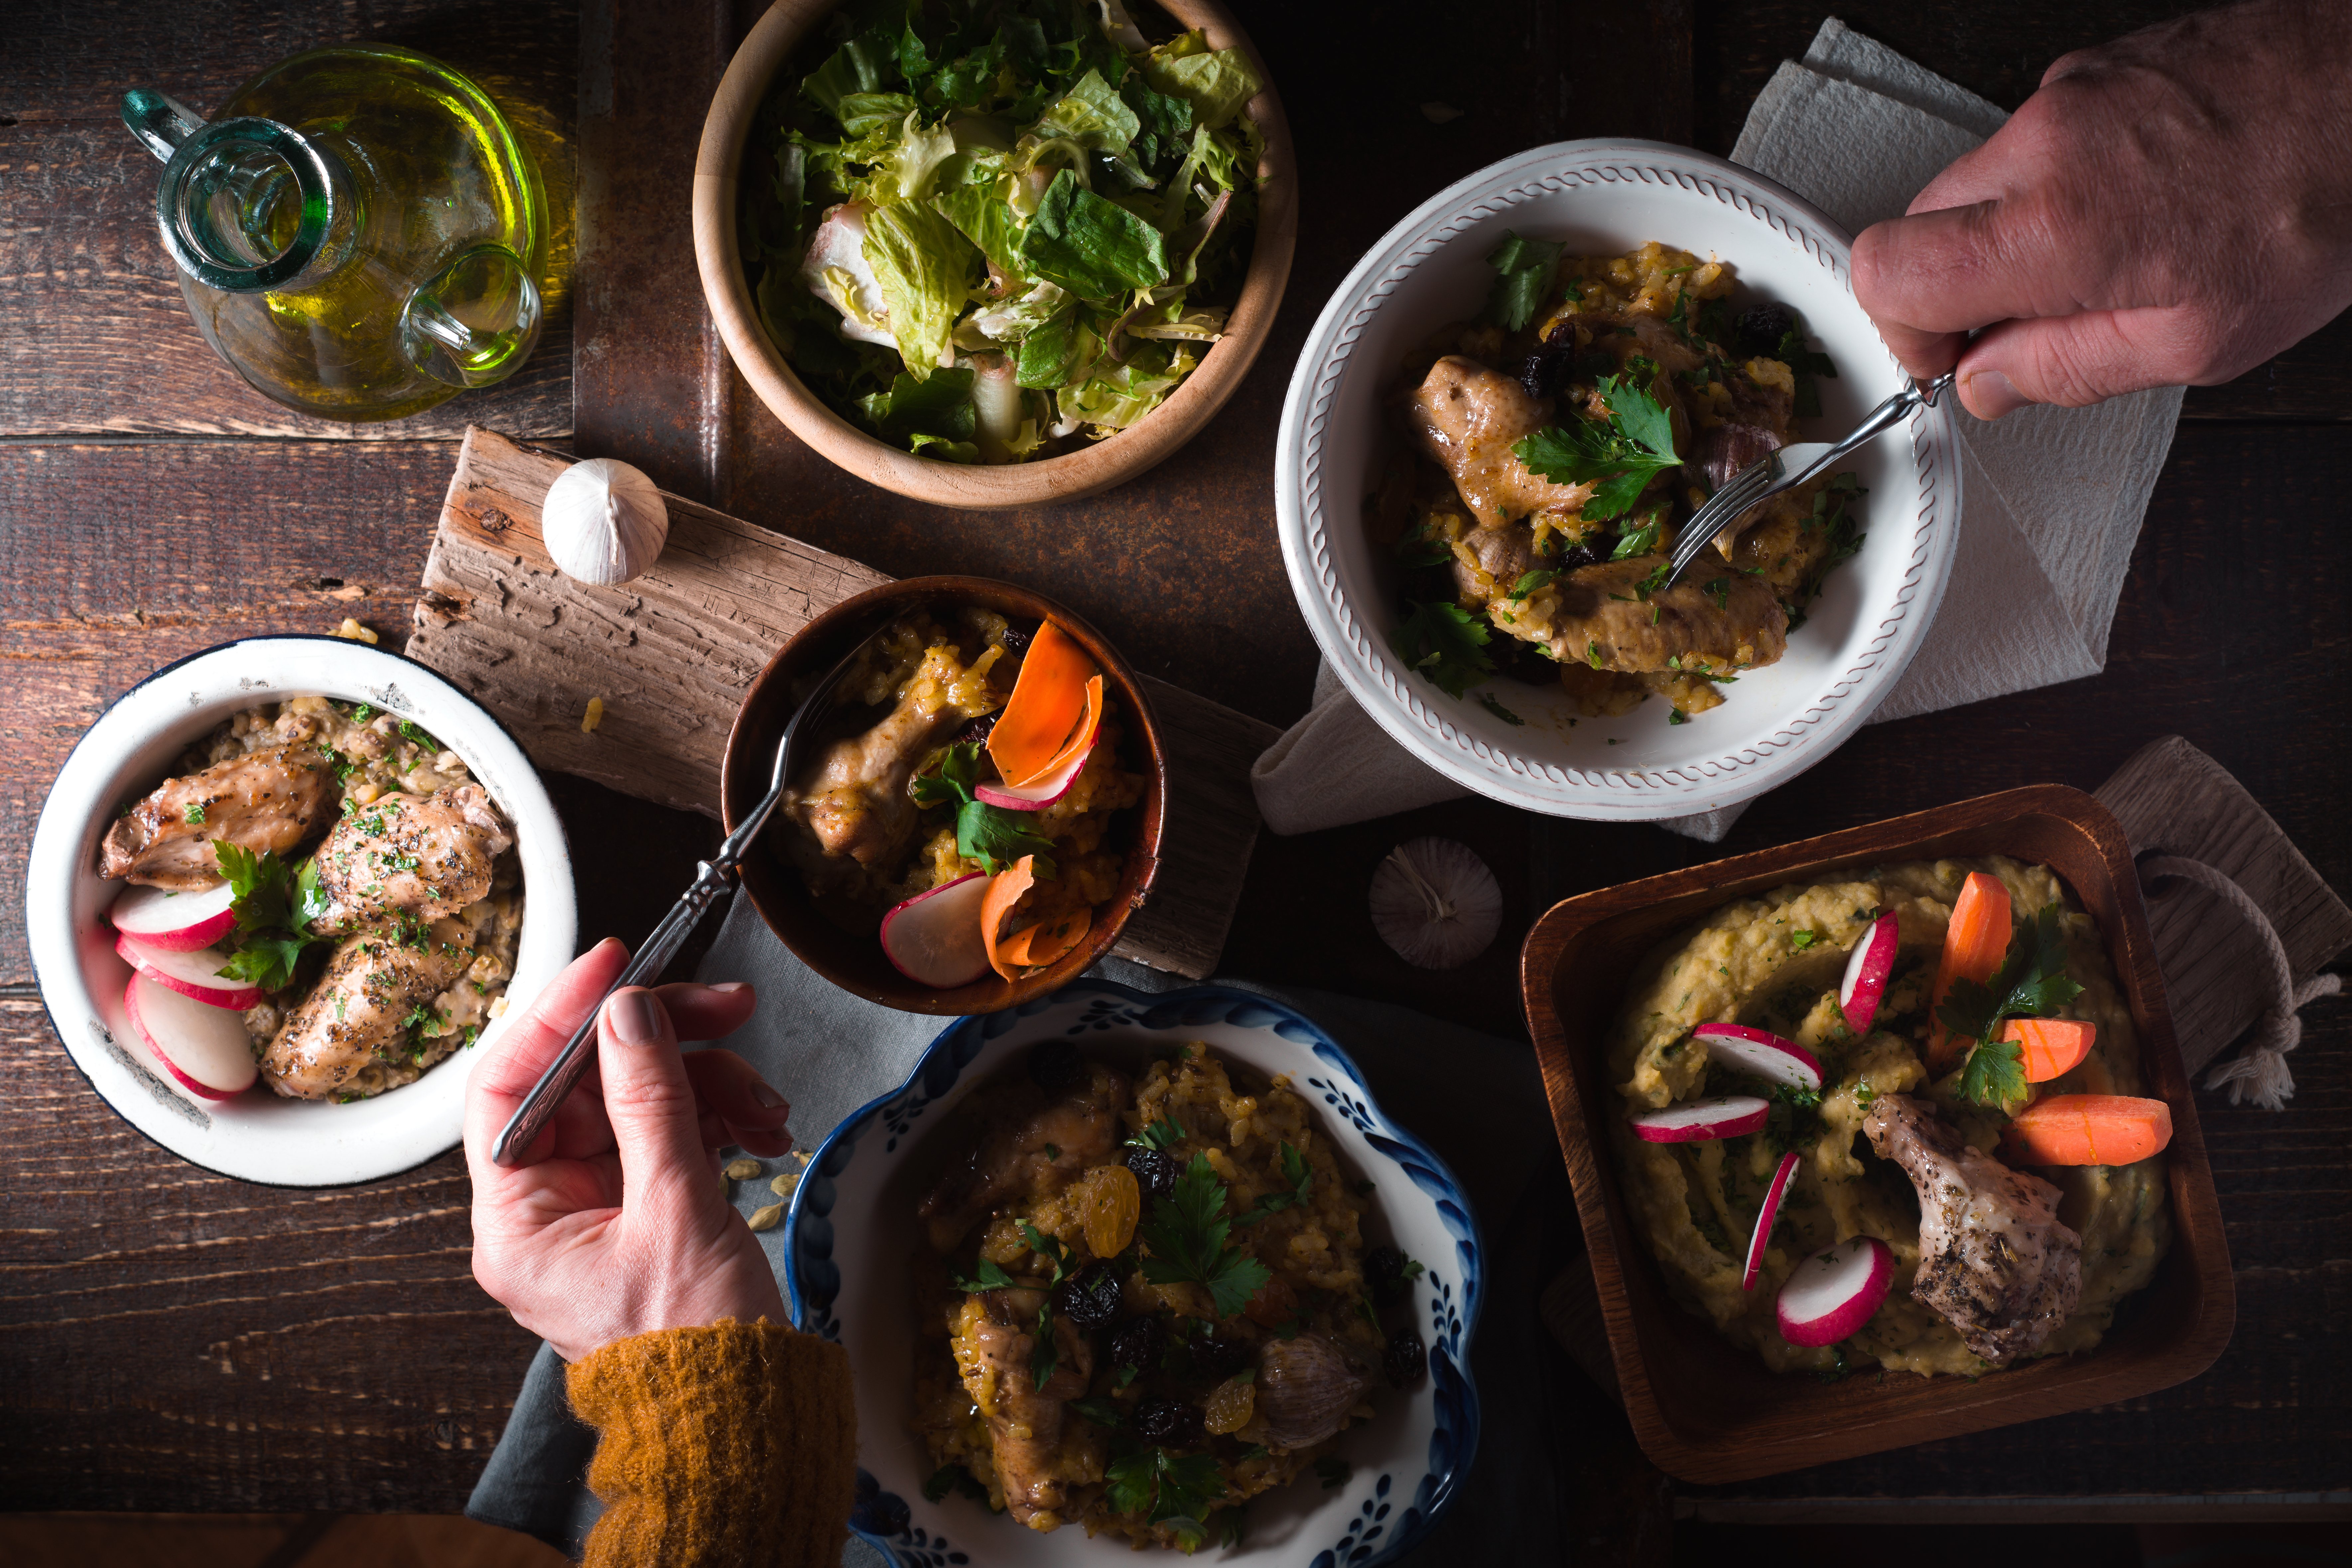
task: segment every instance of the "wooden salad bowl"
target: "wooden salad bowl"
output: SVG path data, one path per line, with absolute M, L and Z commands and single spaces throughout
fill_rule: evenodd
M 1246 107 L 1264 134 L 1257 223 L 1249 266 L 1223 336 L 1163 404 L 1131 427 L 1078 451 L 1035 462 L 969 466 L 919 457 L 887 445 L 837 415 L 804 385 L 761 326 L 740 254 L 737 212 L 745 140 L 775 75 L 797 46 L 838 6 L 838 0 L 777 0 L 746 37 L 717 89 L 705 122 L 693 180 L 692 227 L 702 291 L 735 364 L 761 399 L 797 437 L 841 468 L 881 488 L 920 500 L 966 510 L 1000 510 L 1081 498 L 1113 487 L 1155 466 L 1196 436 L 1235 391 L 1266 342 L 1286 287 L 1297 237 L 1297 168 L 1286 119 L 1263 59 L 1231 15 L 1213 0 L 1161 0 L 1161 7 L 1185 27 L 1204 29 L 1212 48 L 1238 47 L 1250 57 L 1266 87 Z
M 903 974 L 886 956 L 876 931 L 849 931 L 824 916 L 795 870 L 777 849 L 778 836 L 800 830 L 778 811 L 740 868 L 744 890 L 775 934 L 795 956 L 838 986 L 868 1001 L 908 1012 L 950 1016 L 995 1012 L 1054 992 L 1110 951 L 1130 914 L 1147 900 L 1159 869 L 1168 773 L 1159 725 L 1135 673 L 1101 635 L 1058 603 L 1014 584 L 976 577 L 932 576 L 890 583 L 843 601 L 796 633 L 752 681 L 729 733 L 721 771 L 721 817 L 730 832 L 769 789 L 777 742 L 804 689 L 863 637 L 895 616 L 923 608 L 980 605 L 1019 622 L 1051 619 L 1077 641 L 1101 668 L 1125 736 L 1121 763 L 1147 778 L 1143 800 L 1115 829 L 1126 837 L 1126 865 L 1113 897 L 1096 908 L 1093 926 L 1077 946 L 1048 968 L 1014 983 L 993 974 L 950 991 L 926 986 Z
M 2221 1354 L 2234 1325 L 2234 1286 L 2207 1151 L 2165 996 L 2131 852 L 2122 829 L 2095 798 L 2068 787 L 2024 787 L 1580 895 L 1557 904 L 1537 922 L 1522 952 L 1522 996 L 1581 1221 L 1622 1398 L 1642 1447 L 1661 1468 L 1704 1485 L 1738 1481 L 2139 1396 L 2197 1377 Z M 2094 1351 L 2032 1361 L 1973 1378 L 1862 1372 L 1831 1384 L 1798 1373 L 1779 1374 L 1675 1301 L 1625 1205 L 1608 1126 L 1626 1110 L 1602 1063 L 1603 1042 L 1632 972 L 1653 951 L 1724 904 L 1777 887 L 1887 862 L 1993 854 L 2050 866 L 2097 924 L 2140 1037 L 2147 1092 L 2168 1103 L 2174 1131 L 2167 1154 L 2175 1236 L 2166 1259 Z

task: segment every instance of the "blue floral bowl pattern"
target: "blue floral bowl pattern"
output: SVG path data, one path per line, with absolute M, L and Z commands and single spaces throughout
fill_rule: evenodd
M 1037 1535 L 959 1495 L 931 1502 L 921 1491 L 931 1467 L 909 1425 L 914 1329 L 905 1272 L 918 1237 L 912 1209 L 929 1165 L 917 1157 L 926 1126 L 936 1126 L 972 1088 L 1045 1039 L 1076 1038 L 1092 1055 L 1139 1062 L 1172 1041 L 1202 1041 L 1231 1061 L 1290 1083 L 1330 1109 L 1323 1129 L 1346 1163 L 1375 1184 L 1364 1214 L 1367 1240 L 1388 1239 L 1426 1266 L 1413 1288 L 1413 1307 L 1427 1346 L 1427 1376 L 1404 1393 L 1378 1387 L 1378 1416 L 1342 1436 L 1348 1480 L 1318 1489 L 1311 1476 L 1253 1500 L 1238 1547 L 1204 1547 L 1195 1559 L 1266 1568 L 1372 1568 L 1409 1551 L 1447 1506 L 1475 1452 L 1480 1415 L 1466 1362 L 1484 1294 L 1485 1249 L 1475 1215 L 1451 1172 L 1428 1148 L 1385 1116 L 1349 1057 L 1309 1019 L 1268 996 L 1212 985 L 1152 995 L 1099 980 L 1084 980 L 1011 1010 L 959 1019 L 938 1037 L 905 1084 L 851 1115 L 820 1147 L 795 1193 L 785 1226 L 786 1292 L 795 1324 L 848 1346 L 857 1392 L 860 1470 L 852 1528 L 908 1568 L 1020 1563 L 1047 1568 L 1134 1559 L 1123 1541 L 1089 1539 L 1076 1526 Z

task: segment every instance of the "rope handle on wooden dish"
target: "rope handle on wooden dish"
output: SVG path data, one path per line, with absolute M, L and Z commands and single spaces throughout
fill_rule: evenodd
M 2340 994 L 2344 986 L 2339 974 L 2321 973 L 2299 987 L 2294 984 L 2287 954 L 2273 923 L 2251 897 L 2223 872 L 2204 862 L 2179 856 L 2152 856 L 2139 867 L 2144 888 L 2166 878 L 2179 877 L 2203 886 L 2242 914 L 2262 938 L 2270 964 L 2272 1002 L 2256 1021 L 2254 1036 L 2240 1057 L 2215 1067 L 2205 1081 L 2208 1089 L 2228 1088 L 2233 1106 L 2249 1098 L 2259 1108 L 2278 1111 L 2295 1088 L 2284 1057 L 2300 1044 L 2303 1026 L 2297 1010 L 2317 997 Z

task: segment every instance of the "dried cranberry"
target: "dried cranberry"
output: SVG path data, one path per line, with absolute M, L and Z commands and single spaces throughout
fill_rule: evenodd
M 1183 1169 L 1172 1156 L 1161 1151 L 1147 1147 L 1130 1147 L 1124 1152 L 1124 1163 L 1136 1178 L 1145 1195 L 1157 1199 L 1171 1196 Z
M 1055 1305 L 1062 1315 L 1082 1330 L 1092 1331 L 1107 1328 L 1119 1316 L 1122 1301 L 1121 1285 L 1116 1270 L 1108 1262 L 1097 1262 L 1064 1282 L 1056 1291 Z
M 1157 1370 L 1167 1347 L 1167 1330 L 1158 1318 L 1145 1316 L 1131 1318 L 1120 1325 L 1112 1337 L 1110 1362 L 1115 1370 L 1132 1368 L 1139 1372 Z
M 1002 645 L 1010 652 L 1015 654 L 1024 653 L 1030 646 L 1037 628 L 1024 629 L 1007 623 L 1001 639 Z
M 1425 1363 L 1424 1347 L 1419 1334 L 1412 1329 L 1406 1329 L 1392 1336 L 1387 1345 L 1381 1363 L 1387 1380 L 1393 1388 L 1403 1389 L 1417 1382 L 1423 1374 Z
M 1026 1069 L 1030 1079 L 1050 1097 L 1061 1097 L 1079 1086 L 1086 1075 L 1085 1063 L 1076 1047 L 1065 1040 L 1049 1040 L 1032 1048 L 1027 1058 Z
M 984 744 L 991 735 L 999 716 L 999 712 L 992 712 L 971 720 L 957 735 L 958 742 Z
M 1193 1340 L 1190 1347 L 1194 1371 L 1208 1379 L 1220 1381 L 1234 1374 L 1251 1360 L 1254 1347 L 1244 1339 L 1203 1335 Z
M 1198 1405 L 1183 1401 L 1170 1399 L 1149 1400 L 1139 1405 L 1134 1417 L 1135 1431 L 1145 1440 L 1163 1447 L 1184 1447 L 1198 1445 L 1204 1436 L 1203 1414 Z

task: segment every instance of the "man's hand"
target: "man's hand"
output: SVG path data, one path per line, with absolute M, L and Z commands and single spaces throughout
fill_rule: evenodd
M 626 962 L 626 949 L 610 939 L 571 964 L 476 1069 L 467 1089 L 465 1140 L 474 1191 L 474 1277 L 525 1326 L 572 1362 L 612 1341 L 665 1328 L 707 1325 L 719 1319 L 787 1321 L 773 1276 L 760 1246 L 721 1194 L 716 1149 L 730 1143 L 764 1156 L 787 1152 L 789 1105 L 739 1057 L 720 1049 L 680 1055 L 677 1038 L 712 1039 L 731 1032 L 749 1019 L 756 1001 L 749 986 L 627 988 L 606 1000 L 600 1024 L 597 1061 L 562 1105 L 522 1166 L 501 1169 L 489 1157 L 494 1138 Z
M 2352 303 L 2352 6 L 2338 0 L 2263 0 L 2182 18 L 2055 61 L 2034 96 L 1982 147 L 1955 162 L 1913 201 L 1907 216 L 1867 228 L 1853 247 L 1854 292 L 1900 360 L 1922 382 L 1958 365 L 1960 397 L 1979 418 L 1991 419 L 2031 403 L 2079 406 L 2150 386 L 2227 382 L 2302 339 Z

